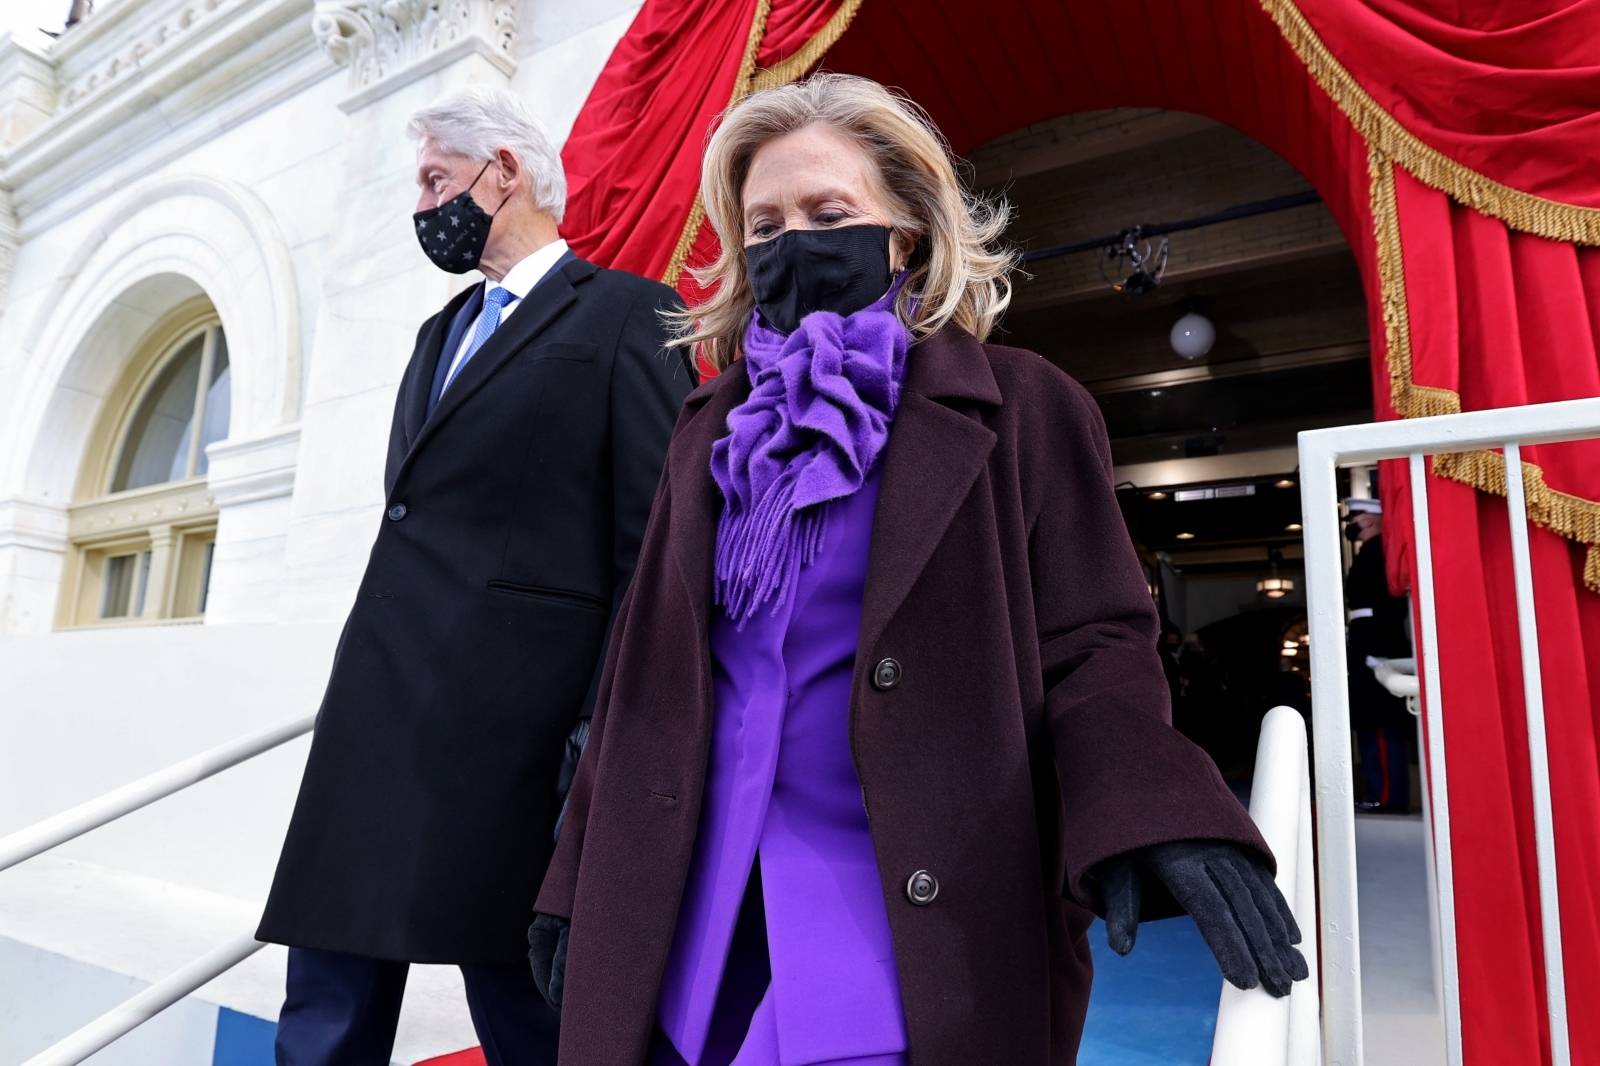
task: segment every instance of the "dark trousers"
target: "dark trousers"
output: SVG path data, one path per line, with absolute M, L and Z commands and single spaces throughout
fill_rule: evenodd
M 277 1066 L 389 1066 L 409 964 L 313 949 L 289 948 L 286 997 L 276 1033 Z M 461 966 L 469 1012 L 489 1066 L 556 1066 L 559 1017 L 542 999 L 525 964 Z
M 1385 811 L 1408 812 L 1410 808 L 1410 770 L 1413 727 L 1380 726 L 1356 729 L 1364 786 L 1364 798 L 1369 802 L 1379 803 Z

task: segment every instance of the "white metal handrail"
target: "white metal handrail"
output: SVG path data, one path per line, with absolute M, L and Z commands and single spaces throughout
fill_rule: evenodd
M 0 872 L 308 733 L 314 728 L 314 714 L 216 747 L 134 781 L 0 839 Z M 246 932 L 193 961 L 105 1013 L 27 1061 L 23 1066 L 75 1066 L 254 954 L 265 945 Z
M 1300 714 L 1291 707 L 1276 707 L 1262 719 L 1249 811 L 1277 860 L 1276 883 L 1293 911 L 1304 936 L 1300 948 L 1314 974 L 1317 968 L 1318 951 L 1310 783 L 1305 726 Z M 1321 1060 L 1316 981 L 1296 982 L 1289 996 L 1277 999 L 1262 989 L 1242 990 L 1224 982 L 1220 998 L 1211 1059 L 1212 1066 L 1316 1066 Z
M 0 872 L 8 868 L 102 826 L 311 731 L 315 720 L 314 714 L 222 745 L 150 774 L 0 839 Z
M 1461 1066 L 1462 1055 L 1453 871 L 1441 690 L 1426 456 L 1489 449 L 1504 449 L 1528 730 L 1552 1066 L 1570 1066 L 1570 1054 L 1540 669 L 1520 447 L 1600 437 L 1600 398 L 1311 431 L 1300 434 L 1301 479 L 1316 740 L 1324 1050 L 1327 1066 L 1363 1066 L 1361 982 L 1344 600 L 1336 467 L 1403 457 L 1409 461 L 1416 560 L 1415 590 L 1419 604 L 1428 755 L 1425 770 L 1432 823 L 1447 1064 Z
M 21 1066 L 75 1066 L 249 957 L 265 946 L 249 933 L 245 933 L 207 953 L 147 988 L 27 1061 Z

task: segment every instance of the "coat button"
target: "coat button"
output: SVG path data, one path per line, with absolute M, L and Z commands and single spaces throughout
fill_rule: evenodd
M 406 517 L 408 510 L 404 503 L 398 503 L 389 508 L 386 516 L 392 521 L 398 522 Z
M 939 884 L 936 878 L 926 870 L 919 870 L 909 877 L 906 887 L 906 893 L 910 902 L 917 906 L 926 906 L 933 902 L 939 893 Z
M 900 682 L 903 673 L 901 665 L 895 658 L 884 658 L 875 666 L 872 677 L 872 684 L 878 691 L 887 691 L 895 687 Z

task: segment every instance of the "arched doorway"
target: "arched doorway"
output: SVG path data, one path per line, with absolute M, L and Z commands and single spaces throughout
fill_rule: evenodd
M 1295 167 L 1232 128 L 1192 114 L 1149 108 L 1120 108 L 1058 116 L 1008 132 L 966 154 L 971 184 L 980 195 L 1004 196 L 1015 215 L 1006 237 L 1026 253 L 1010 306 L 992 340 L 1037 352 L 1087 387 L 1105 418 L 1124 518 L 1145 562 L 1165 627 L 1179 648 L 1163 651 L 1177 727 L 1204 748 L 1242 799 L 1250 789 L 1261 720 L 1274 705 L 1311 711 L 1302 644 L 1285 654 L 1285 638 L 1306 621 L 1296 438 L 1300 430 L 1370 421 L 1373 415 L 1367 306 L 1360 271 L 1332 215 Z M 1116 958 L 1093 933 L 1097 978 L 1081 1061 L 1206 1061 L 1219 981 L 1199 935 L 1184 921 L 1152 925 L 1132 956 Z M 1158 233 L 1138 239 L 1164 267 L 1158 284 L 1129 285 L 1131 261 L 1106 254 L 1128 228 L 1153 224 Z M 1420 881 L 1406 897 L 1376 900 L 1365 918 L 1427 931 L 1427 899 Z M 1411 941 L 1374 943 L 1364 957 L 1367 986 L 1381 988 L 1398 948 L 1426 968 L 1429 944 L 1423 934 Z M 1171 332 L 1184 317 L 1201 311 L 1213 325 L 1212 344 L 1202 355 L 1179 353 Z M 1420 819 L 1405 820 L 1411 863 L 1420 872 L 1424 855 Z M 1376 1018 L 1368 1025 L 1375 1043 L 1397 1043 Z
M 1309 693 L 1296 656 L 1283 656 L 1282 631 L 1306 616 L 1296 435 L 1304 430 L 1373 420 L 1368 315 L 1359 269 L 1330 212 L 1293 166 L 1230 127 L 1188 113 L 1125 107 L 1057 117 L 1007 133 L 968 154 L 972 185 L 980 195 L 1005 198 L 1015 215 L 1006 237 L 1026 253 L 995 340 L 1040 353 L 1091 391 L 1106 422 L 1123 516 L 1143 557 L 1164 625 L 1180 645 L 1168 653 L 1176 724 L 1207 750 L 1241 793 L 1249 787 L 1260 720 L 1271 707 L 1286 704 L 1309 711 Z M 1137 285 L 1124 239 L 1136 227 L 1135 252 L 1155 259 Z
M 1372 233 L 1367 145 L 1330 99 L 1313 84 L 1304 66 L 1254 0 L 1226 0 L 1201 6 L 1177 0 L 1152 0 L 1139 4 L 1061 4 L 1027 0 L 1001 0 L 996 4 L 946 0 L 915 9 L 895 4 L 860 3 L 848 30 L 826 54 L 825 69 L 861 74 L 900 88 L 930 112 L 959 157 L 1010 133 L 1067 115 L 1117 108 L 1148 108 L 1192 114 L 1233 128 L 1294 168 L 1322 200 L 1349 247 L 1366 293 L 1375 394 L 1389 393 L 1376 250 Z

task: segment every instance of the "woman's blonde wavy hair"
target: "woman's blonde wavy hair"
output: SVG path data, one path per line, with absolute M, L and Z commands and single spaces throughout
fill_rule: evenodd
M 916 341 L 952 322 L 983 341 L 1011 300 L 1010 274 L 1017 254 L 998 245 L 1012 212 L 1004 200 L 987 200 L 967 192 L 958 178 L 947 143 L 925 112 L 908 98 L 866 78 L 832 73 L 752 94 L 730 110 L 710 138 L 702 167 L 701 194 L 706 213 L 721 243 L 720 254 L 711 265 L 690 272 L 712 294 L 697 307 L 671 316 L 676 346 L 698 345 L 701 356 L 719 372 L 735 361 L 754 303 L 745 267 L 742 192 L 753 156 L 765 142 L 819 122 L 847 135 L 874 161 L 893 228 L 915 246 L 909 262 L 910 275 L 896 303 L 896 312 Z

